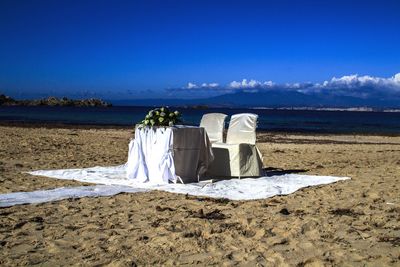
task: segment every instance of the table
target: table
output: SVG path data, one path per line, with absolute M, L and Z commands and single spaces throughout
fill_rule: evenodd
M 171 182 L 179 182 L 188 183 L 197 182 L 203 177 L 214 158 L 209 140 L 206 132 L 204 128 L 192 126 L 174 126 L 172 127 L 144 127 L 140 128 L 136 127 L 135 133 L 135 137 L 129 144 L 128 160 L 126 165 L 127 169 L 127 179 L 134 179 L 139 182 L 146 183 L 163 184 Z

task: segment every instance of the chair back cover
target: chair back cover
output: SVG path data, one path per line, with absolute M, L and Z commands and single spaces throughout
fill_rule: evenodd
M 236 114 L 231 116 L 231 118 L 227 134 L 227 138 L 226 143 L 229 144 L 241 144 L 239 143 L 256 144 L 256 132 L 258 116 L 257 114 L 247 113 L 242 113 L 240 114 Z
M 199 126 L 205 128 L 206 131 L 210 141 L 211 142 L 213 143 L 218 142 L 222 143 L 223 141 L 223 133 L 225 126 L 225 119 L 228 115 L 221 113 L 208 113 L 203 115 Z

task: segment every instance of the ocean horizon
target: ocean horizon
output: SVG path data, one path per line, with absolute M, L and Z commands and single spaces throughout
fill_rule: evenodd
M 215 112 L 224 113 L 230 116 L 237 113 L 254 113 L 259 115 L 258 130 L 274 132 L 284 132 L 350 134 L 400 134 L 400 113 L 395 112 L 332 110 L 276 109 L 258 108 L 208 108 L 200 109 L 187 107 L 187 108 L 178 107 L 173 109 L 179 110 L 182 114 L 182 124 L 187 125 L 199 125 L 202 115 L 206 113 L 211 113 Z M 133 126 L 141 121 L 147 113 L 152 107 L 124 106 L 114 106 L 109 108 L 87 107 L 59 107 L 41 106 L 37 107 L 15 106 L 2 106 L 0 109 L 0 122 L 5 123 L 32 123 L 82 125 L 117 126 Z M 226 126 L 228 126 L 229 119 L 228 117 Z

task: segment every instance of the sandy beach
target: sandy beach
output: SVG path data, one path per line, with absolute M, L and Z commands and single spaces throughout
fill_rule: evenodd
M 231 201 L 189 196 L 156 191 L 144 193 L 125 194 L 109 197 L 73 199 L 35 205 L 24 205 L 0 209 L 0 266 L 23 265 L 117 265 L 121 266 L 144 265 L 188 265 L 307 266 L 400 266 L 400 136 L 338 135 L 317 135 L 270 133 L 258 133 L 259 147 L 264 157 L 264 164 L 270 174 L 299 173 L 322 175 L 349 176 L 352 180 L 300 190 L 293 194 L 255 201 Z M 40 169 L 52 169 L 118 165 L 126 161 L 128 143 L 134 132 L 128 128 L 42 127 L 0 126 L 0 193 L 24 191 L 82 185 L 83 183 L 32 176 L 23 172 Z

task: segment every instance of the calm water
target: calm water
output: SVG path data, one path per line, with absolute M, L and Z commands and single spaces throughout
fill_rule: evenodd
M 179 108 L 183 115 L 184 124 L 194 125 L 198 125 L 203 114 L 213 112 L 221 112 L 230 115 L 237 113 L 249 112 L 259 114 L 259 129 L 270 131 L 300 132 L 343 133 L 373 133 L 400 134 L 400 113 L 366 112 L 314 111 L 267 110 L 253 109 L 225 109 L 220 108 L 210 109 L 191 109 Z M 7 122 L 53 122 L 69 124 L 123 125 L 132 125 L 141 120 L 150 108 L 148 107 L 128 107 L 94 108 L 58 107 L 0 107 L 0 121 Z

